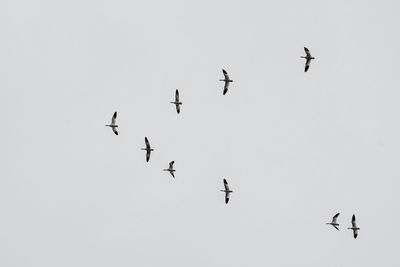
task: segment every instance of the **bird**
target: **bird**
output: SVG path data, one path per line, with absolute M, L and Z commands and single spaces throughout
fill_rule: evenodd
M 311 56 L 311 54 L 307 48 L 305 47 L 304 46 L 304 50 L 306 54 L 306 56 L 301 56 L 301 58 L 305 58 L 306 60 L 305 67 L 305 71 L 306 73 L 309 68 L 311 61 L 311 60 L 315 59 L 315 58 Z
M 228 204 L 230 195 L 230 193 L 234 192 L 233 191 L 229 189 L 228 182 L 227 183 L 226 179 L 223 179 L 225 190 L 220 190 L 221 192 L 225 192 L 225 203 Z
M 111 124 L 107 125 L 104 125 L 110 127 L 111 127 L 113 131 L 117 136 L 118 134 L 118 132 L 116 128 L 119 126 L 117 125 L 116 124 L 117 112 L 113 112 L 115 113 L 113 114 Z
M 332 225 L 335 229 L 339 230 L 337 226 L 339 226 L 338 222 L 337 224 L 337 219 L 340 214 L 341 213 L 337 213 L 337 214 L 333 216 L 332 220 L 333 221 L 329 223 L 325 223 L 328 224 Z
M 180 105 L 182 105 L 182 102 L 179 101 L 179 93 L 178 89 L 176 89 L 175 96 L 175 101 L 173 102 L 169 102 L 175 104 L 177 113 L 179 114 L 180 112 Z
M 148 162 L 150 158 L 151 151 L 154 151 L 154 149 L 152 149 L 148 140 L 146 136 L 145 139 L 146 148 L 141 148 L 141 150 L 146 150 L 146 162 Z
M 234 81 L 230 79 L 227 72 L 223 69 L 222 70 L 224 77 L 224 79 L 220 79 L 220 81 L 224 81 L 225 82 L 224 87 L 223 95 L 225 95 L 228 90 L 229 84 L 231 82 L 232 82 Z
M 177 170 L 173 169 L 174 161 L 171 161 L 169 164 L 169 168 L 167 169 L 163 169 L 163 171 L 168 171 L 173 177 L 174 178 L 175 178 L 174 173 L 174 172 Z
M 353 213 L 352 220 L 352 226 L 351 228 L 347 228 L 353 230 L 353 235 L 355 240 L 356 239 L 358 235 L 358 230 L 359 230 L 361 229 L 357 227 L 356 223 L 356 219 L 354 214 Z

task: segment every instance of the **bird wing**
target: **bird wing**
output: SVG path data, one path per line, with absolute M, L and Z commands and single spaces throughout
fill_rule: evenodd
M 175 101 L 178 102 L 179 102 L 179 92 L 177 88 L 176 90 L 175 97 Z
M 111 127 L 113 131 L 117 136 L 118 134 L 118 132 L 116 128 L 115 127 Z
M 338 230 L 339 230 L 337 226 L 335 225 L 331 225 Z
M 305 65 L 305 71 L 306 73 L 309 68 L 311 61 L 311 59 L 307 59 Z
M 224 96 L 228 90 L 229 85 L 229 81 L 225 81 L 224 89 L 223 94 Z
M 228 184 L 226 180 L 227 179 L 222 180 L 224 181 L 224 184 L 225 190 L 230 191 Z
M 150 148 L 150 144 L 146 136 L 145 139 L 146 148 Z
M 176 104 L 176 110 L 179 115 L 180 112 L 180 105 L 178 104 Z
M 304 50 L 307 56 L 307 57 L 311 57 L 311 53 L 309 51 L 305 46 L 304 49 Z
M 358 230 L 356 229 L 353 230 L 353 235 L 355 239 L 357 238 L 358 234 Z
M 356 219 L 354 214 L 353 213 L 352 220 L 352 227 L 355 228 L 357 227 L 356 223 Z
M 222 71 L 224 76 L 226 80 L 230 80 L 227 72 L 223 69 Z
M 146 162 L 148 162 L 150 158 L 151 151 L 149 150 L 147 150 L 146 155 Z
M 225 197 L 225 203 L 228 204 L 230 196 L 230 193 L 228 192 L 226 192 Z
M 169 164 L 169 168 L 172 169 L 173 169 L 174 161 L 171 161 Z
M 337 219 L 340 214 L 341 213 L 337 213 L 337 214 L 333 216 L 332 223 L 336 223 Z
M 173 171 L 170 171 L 170 173 L 173 177 L 174 178 L 175 178 L 174 173 Z
M 113 115 L 111 125 L 115 125 L 116 123 L 117 113 L 116 111 Z

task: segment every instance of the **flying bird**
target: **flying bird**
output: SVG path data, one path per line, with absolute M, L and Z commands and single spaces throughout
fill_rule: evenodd
M 306 73 L 309 68 L 311 61 L 311 60 L 315 59 L 315 58 L 311 56 L 311 54 L 307 48 L 305 47 L 304 46 L 304 50 L 306 54 L 306 56 L 305 57 L 303 56 L 300 57 L 303 58 L 307 59 L 306 60 L 305 67 L 305 71 Z
M 113 131 L 117 136 L 118 134 L 118 132 L 116 128 L 119 126 L 117 125 L 116 124 L 117 112 L 115 112 L 112 117 L 112 119 L 111 124 L 107 125 L 104 125 L 110 127 L 111 127 Z
M 180 112 L 180 105 L 182 105 L 182 102 L 179 101 L 179 93 L 178 89 L 176 89 L 175 96 L 175 101 L 173 102 L 169 102 L 175 104 L 177 113 L 179 114 Z
M 234 81 L 230 79 L 227 72 L 223 69 L 222 71 L 224 76 L 224 79 L 220 79 L 220 81 L 224 81 L 225 82 L 224 87 L 223 95 L 225 95 L 228 90 L 229 84 L 231 82 L 232 82 Z
M 337 224 L 337 219 L 340 214 L 341 213 L 337 213 L 334 217 L 333 215 L 332 222 L 328 223 L 325 224 L 329 224 L 332 225 L 335 229 L 339 230 L 337 226 L 339 226 L 338 222 Z
M 358 230 L 359 230 L 361 229 L 357 227 L 356 223 L 356 219 L 354 214 L 353 213 L 352 220 L 352 226 L 351 228 L 347 228 L 353 230 L 353 235 L 355 239 L 357 238 L 358 234 Z
M 146 136 L 145 139 L 146 148 L 141 148 L 141 150 L 146 150 L 146 162 L 148 162 L 150 158 L 151 151 L 154 151 L 154 149 L 152 149 L 148 140 Z
M 225 203 L 228 204 L 230 196 L 230 193 L 234 192 L 233 191 L 229 189 L 228 182 L 227 183 L 226 179 L 223 179 L 225 190 L 221 190 L 219 191 L 225 192 Z
M 163 171 L 168 171 L 173 177 L 174 178 L 175 178 L 174 173 L 174 172 L 177 170 L 173 169 L 174 161 L 171 161 L 169 164 L 169 168 L 167 169 L 163 169 Z

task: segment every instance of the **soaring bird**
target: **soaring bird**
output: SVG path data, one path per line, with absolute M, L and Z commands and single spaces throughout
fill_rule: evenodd
M 173 102 L 169 102 L 175 104 L 177 113 L 179 114 L 180 112 L 180 105 L 182 105 L 182 102 L 179 101 L 179 93 L 178 89 L 176 89 L 175 96 L 175 101 Z
M 141 148 L 141 150 L 146 150 L 146 162 L 148 162 L 150 158 L 151 151 L 154 151 L 154 149 L 152 149 L 148 140 L 146 136 L 145 139 L 146 148 Z
M 174 172 L 177 170 L 173 169 L 174 161 L 171 161 L 169 164 L 169 168 L 167 169 L 163 169 L 163 171 L 167 171 L 171 173 L 170 174 L 174 177 L 172 178 L 175 178 L 174 173 Z
M 337 219 L 340 214 L 341 213 L 337 213 L 337 214 L 333 216 L 332 220 L 333 221 L 329 223 L 325 223 L 328 224 L 332 225 L 335 229 L 339 230 L 337 226 L 339 226 L 338 222 L 337 224 Z
M 111 127 L 113 131 L 117 136 L 118 134 L 118 132 L 116 128 L 119 126 L 117 125 L 116 124 L 117 112 L 115 112 L 112 117 L 112 119 L 111 124 L 107 125 L 104 125 L 110 127 Z
M 223 69 L 222 71 L 224 76 L 224 79 L 220 79 L 220 81 L 224 81 L 225 82 L 224 87 L 223 95 L 225 95 L 228 90 L 229 84 L 231 82 L 232 82 L 234 81 L 230 79 L 227 72 Z
M 354 214 L 353 213 L 352 220 L 352 226 L 351 228 L 347 228 L 353 230 L 353 235 L 355 239 L 357 238 L 358 234 L 358 230 L 359 230 L 361 229 L 357 227 L 356 223 L 356 219 Z
M 234 192 L 233 191 L 229 189 L 228 182 L 227 183 L 226 179 L 223 179 L 225 190 L 221 190 L 219 191 L 225 192 L 225 203 L 227 204 L 229 201 L 230 193 Z
M 315 59 L 315 58 L 311 56 L 311 54 L 307 48 L 305 47 L 304 46 L 304 50 L 306 54 L 306 56 L 305 57 L 303 56 L 300 57 L 303 58 L 307 59 L 306 60 L 305 67 L 305 71 L 306 73 L 309 68 L 311 61 L 311 60 Z

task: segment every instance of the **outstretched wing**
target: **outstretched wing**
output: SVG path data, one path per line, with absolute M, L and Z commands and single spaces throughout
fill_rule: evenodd
M 227 93 L 229 85 L 229 81 L 225 81 L 224 89 L 223 94 L 224 95 Z
M 118 135 L 118 132 L 116 128 L 114 127 L 112 127 L 113 132 L 117 135 Z
M 226 192 L 225 197 L 225 203 L 228 204 L 230 196 L 230 193 L 228 192 Z
M 336 223 L 337 219 L 340 214 L 341 213 L 337 213 L 334 217 L 333 215 L 332 223 Z
M 150 149 L 150 144 L 146 136 L 145 138 L 145 142 L 147 150 L 148 149 Z
M 173 171 L 170 171 L 170 175 L 171 174 L 173 178 L 175 178 L 174 173 Z
M 116 123 L 117 113 L 116 111 L 113 115 L 111 125 L 115 125 Z
M 222 71 L 224 76 L 226 80 L 230 80 L 227 72 L 223 69 Z
M 353 213 L 352 220 L 352 226 L 353 228 L 357 228 L 355 215 Z
M 150 158 L 151 151 L 149 150 L 147 150 L 146 155 L 146 162 L 148 162 Z
M 357 238 L 358 234 L 358 230 L 354 229 L 356 230 L 353 230 L 353 235 L 355 239 Z
M 305 65 L 305 71 L 306 73 L 309 68 L 311 61 L 311 59 L 307 59 Z
M 332 225 L 335 229 L 339 230 L 337 226 L 336 225 Z
M 175 101 L 178 102 L 179 102 L 179 92 L 177 88 L 176 90 L 175 97 Z
M 180 112 L 180 105 L 178 104 L 176 104 L 176 110 L 179 115 Z
M 307 56 L 307 57 L 311 57 L 311 53 L 309 51 L 305 46 L 304 49 L 304 50 Z
M 225 180 L 227 179 L 222 180 L 224 181 L 224 186 L 226 191 L 230 191 L 228 184 L 229 183 Z
M 171 161 L 169 164 L 169 168 L 172 169 L 173 169 L 174 161 Z

